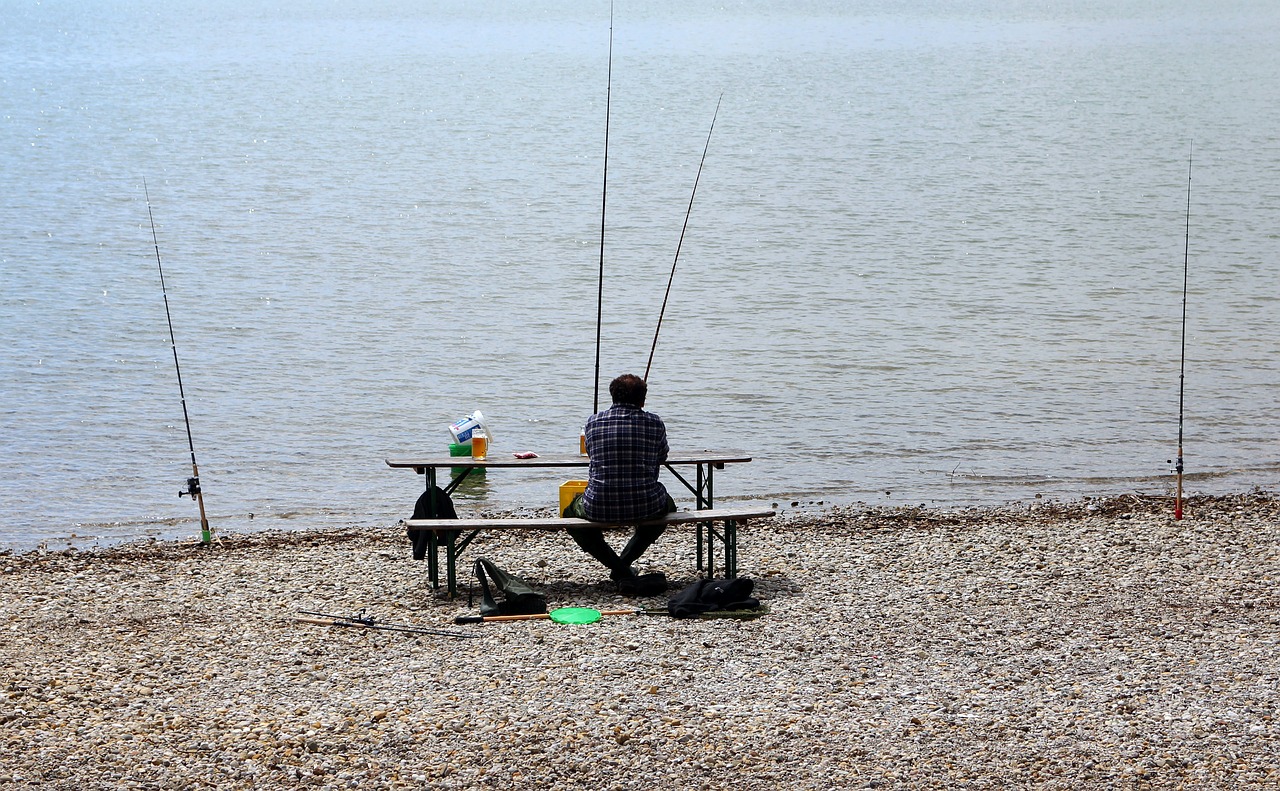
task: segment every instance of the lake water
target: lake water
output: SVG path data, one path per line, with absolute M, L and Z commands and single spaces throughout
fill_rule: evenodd
M 610 66 L 610 5 L 601 2 L 279 2 L 0 2 L 0 547 L 57 547 L 196 534 L 196 506 L 178 496 L 191 466 L 143 186 L 150 190 L 197 456 L 214 530 L 391 524 L 409 513 L 422 478 L 384 466 L 385 457 L 445 453 L 448 423 L 477 408 L 492 419 L 495 451 L 571 452 L 592 402 L 606 107 L 610 105 L 601 378 L 643 370 L 716 103 L 722 96 L 650 375 L 650 408 L 665 418 L 675 447 L 741 449 L 756 459 L 716 477 L 718 502 L 963 504 L 1169 490 L 1177 445 L 1183 270 L 1192 143 L 1184 428 L 1189 491 L 1208 493 L 1280 487 L 1280 6 L 1271 1 L 1105 0 L 1066 4 L 971 1 L 616 3 Z M 495 472 L 459 493 L 464 509 L 552 505 L 562 473 L 525 477 Z

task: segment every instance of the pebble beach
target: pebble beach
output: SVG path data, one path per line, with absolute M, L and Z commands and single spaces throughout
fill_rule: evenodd
M 1280 788 L 1280 502 L 1268 492 L 1190 499 L 1184 520 L 1174 521 L 1170 499 L 1137 495 L 968 509 L 851 506 L 783 512 L 740 531 L 739 568 L 769 611 L 755 620 L 676 620 L 660 615 L 607 616 L 591 625 L 561 625 L 546 620 L 455 626 L 454 616 L 476 614 L 480 602 L 430 589 L 424 562 L 413 562 L 402 526 L 217 536 L 213 544 L 148 542 L 106 548 L 0 555 L 0 787 L 67 789 L 413 788 L 450 789 Z M 666 598 L 628 599 L 562 534 L 479 535 L 467 557 L 485 556 L 546 592 L 550 607 L 664 608 Z M 665 570 L 674 592 L 696 578 L 693 530 L 674 528 L 641 560 L 641 571 Z M 299 609 L 350 615 L 361 610 L 381 622 L 413 625 L 469 637 L 319 626 L 297 622 Z

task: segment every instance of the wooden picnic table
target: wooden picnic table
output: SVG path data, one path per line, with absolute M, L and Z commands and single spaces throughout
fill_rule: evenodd
M 475 470 L 499 469 L 532 470 L 555 468 L 588 469 L 590 458 L 575 454 L 541 455 L 521 460 L 510 453 L 490 454 L 485 460 L 476 460 L 468 456 L 438 456 L 415 458 L 387 458 L 385 464 L 394 469 L 411 469 L 425 477 L 425 490 L 432 493 L 437 487 L 437 470 L 444 468 L 453 471 L 450 482 L 441 489 L 449 495 Z M 738 451 L 671 451 L 663 465 L 696 499 L 696 510 L 714 509 L 714 471 L 728 464 L 751 462 L 750 456 Z M 427 553 L 429 578 L 433 587 L 439 588 L 438 549 L 446 549 L 449 596 L 456 595 L 455 556 L 475 535 L 475 530 L 458 545 L 462 530 L 448 530 L 439 535 L 434 531 L 427 531 L 428 540 Z M 707 563 L 711 561 L 711 550 L 714 534 L 710 524 L 699 521 L 697 525 L 698 568 L 703 569 L 704 537 Z M 674 468 L 695 467 L 692 482 Z M 726 524 L 726 542 L 735 535 L 732 521 Z M 732 545 L 736 563 L 736 539 Z

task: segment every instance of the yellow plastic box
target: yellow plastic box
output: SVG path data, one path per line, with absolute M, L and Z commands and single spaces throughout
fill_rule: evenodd
M 585 491 L 589 482 L 585 480 L 569 480 L 560 485 L 559 490 L 560 513 L 562 514 L 576 495 Z

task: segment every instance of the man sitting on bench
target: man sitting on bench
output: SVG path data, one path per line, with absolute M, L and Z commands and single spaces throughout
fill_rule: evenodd
M 668 445 L 665 425 L 658 415 L 643 410 L 648 388 L 644 380 L 630 373 L 615 378 L 608 387 L 614 405 L 588 419 L 585 430 L 589 464 L 588 485 L 584 493 L 576 495 L 561 515 L 608 523 L 634 522 L 660 518 L 678 509 L 658 477 L 659 469 L 668 456 Z M 631 565 L 664 533 L 665 525 L 638 527 L 620 555 L 611 548 L 599 528 L 572 528 L 567 531 L 580 547 L 608 568 L 612 580 L 621 581 L 636 577 Z

